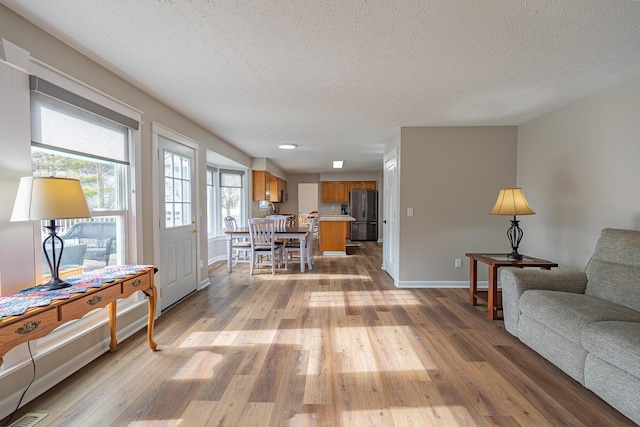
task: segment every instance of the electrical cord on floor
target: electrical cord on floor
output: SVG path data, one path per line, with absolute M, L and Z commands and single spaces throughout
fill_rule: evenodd
M 28 346 L 29 354 L 31 359 L 33 371 L 33 375 L 31 380 L 23 392 L 19 400 L 15 410 L 9 415 L 5 425 L 9 426 L 12 422 L 13 418 L 19 409 L 24 398 L 31 385 L 32 385 L 36 377 L 36 366 L 34 358 L 31 349 L 30 345 L 30 341 L 27 342 Z

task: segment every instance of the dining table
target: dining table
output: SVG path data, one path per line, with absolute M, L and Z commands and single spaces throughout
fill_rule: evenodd
M 307 236 L 309 232 L 309 226 L 291 226 L 293 227 L 288 227 L 283 231 L 276 231 L 274 236 L 278 239 L 298 240 L 300 247 L 300 267 L 301 273 L 305 273 L 305 263 L 308 263 L 311 269 L 310 261 L 307 256 L 306 245 Z M 233 254 L 232 243 L 234 239 L 242 238 L 249 239 L 250 235 L 249 227 L 239 227 L 234 230 L 226 230 L 225 232 L 227 236 L 227 271 L 232 273 L 232 256 Z

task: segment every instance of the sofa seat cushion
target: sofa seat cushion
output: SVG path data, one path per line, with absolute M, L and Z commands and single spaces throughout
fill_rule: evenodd
M 601 359 L 627 372 L 640 379 L 640 323 L 630 322 L 608 321 L 591 323 L 584 330 L 582 334 L 582 343 L 584 348 Z
M 572 293 L 542 290 L 529 290 L 524 292 L 520 299 L 519 304 L 521 313 L 548 327 L 577 345 L 582 345 L 582 333 L 584 328 L 591 323 L 602 321 L 619 321 L 640 322 L 640 312 L 589 295 Z

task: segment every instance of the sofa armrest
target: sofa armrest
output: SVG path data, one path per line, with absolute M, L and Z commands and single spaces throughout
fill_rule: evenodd
M 578 293 L 584 293 L 587 283 L 586 273 L 579 271 L 551 270 L 542 270 L 511 268 L 501 269 L 500 278 L 502 289 L 502 300 L 505 329 L 513 335 L 518 336 L 518 324 L 520 315 L 519 302 L 521 296 L 527 290 L 534 289 Z

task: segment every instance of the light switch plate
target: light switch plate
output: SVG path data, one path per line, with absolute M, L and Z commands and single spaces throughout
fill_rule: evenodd
M 408 217 L 412 217 L 414 215 L 414 211 L 413 208 L 407 208 L 407 215 Z

